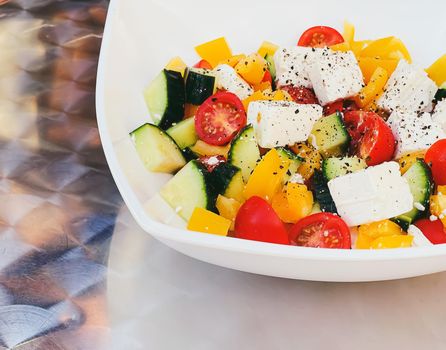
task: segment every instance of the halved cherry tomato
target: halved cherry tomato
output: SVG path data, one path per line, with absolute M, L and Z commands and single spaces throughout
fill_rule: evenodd
M 303 87 L 298 87 L 290 85 L 286 85 L 286 86 L 281 87 L 281 90 L 285 90 L 291 97 L 296 103 L 303 104 L 317 104 L 319 103 L 317 98 L 313 90 Z
M 208 171 L 211 172 L 220 164 L 223 163 L 227 162 L 226 161 L 225 157 L 224 157 L 220 155 L 215 155 L 211 156 L 204 156 L 199 158 L 198 161 L 205 166 Z
M 250 198 L 240 207 L 235 220 L 235 237 L 244 239 L 289 245 L 290 243 L 287 231 L 283 223 L 270 205 L 262 198 L 255 196 Z
M 301 36 L 298 42 L 298 46 L 317 47 L 326 47 L 330 46 L 344 42 L 344 38 L 338 31 L 333 28 L 326 26 L 315 26 L 305 31 Z
M 238 97 L 234 94 L 229 92 L 218 92 L 204 101 L 202 105 L 197 110 L 195 118 L 195 129 L 200 139 L 211 145 L 223 145 L 228 143 L 237 133 L 241 129 L 246 125 L 247 117 L 242 103 Z
M 395 139 L 390 128 L 379 115 L 373 112 L 359 111 L 352 111 L 344 114 L 344 121 L 352 139 L 351 148 L 352 153 L 366 160 L 368 166 L 370 166 L 379 164 L 392 159 L 395 149 Z
M 197 68 L 202 68 L 211 70 L 212 68 L 211 64 L 207 61 L 203 59 L 201 60 L 192 67 Z
M 263 78 L 261 82 L 268 82 L 272 84 L 272 78 L 271 74 L 269 70 L 266 70 L 264 74 Z
M 436 244 L 442 244 L 446 243 L 446 233 L 443 225 L 440 220 L 431 221 L 428 219 L 419 219 L 414 225 L 420 229 L 424 235 L 431 243 Z
M 343 112 L 355 111 L 359 109 L 355 102 L 351 100 L 340 100 L 335 102 L 334 102 L 325 106 L 324 109 L 324 115 L 328 116 L 336 112 L 336 111 Z
M 351 239 L 349 227 L 347 225 L 340 217 L 330 213 L 318 213 L 306 217 L 300 220 L 291 228 L 290 233 L 291 240 L 295 242 L 299 246 L 322 248 L 328 248 L 351 249 Z
M 434 180 L 437 185 L 446 185 L 446 139 L 438 141 L 431 146 L 426 153 L 425 160 L 431 167 Z

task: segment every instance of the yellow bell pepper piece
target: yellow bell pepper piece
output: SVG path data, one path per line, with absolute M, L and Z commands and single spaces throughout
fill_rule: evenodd
M 278 48 L 278 46 L 270 42 L 266 41 L 264 41 L 261 45 L 257 52 L 261 57 L 265 57 L 267 54 L 270 55 L 274 55 Z
M 223 36 L 214 40 L 207 42 L 195 47 L 195 50 L 200 57 L 210 63 L 211 66 L 214 67 L 220 62 L 226 60 L 232 56 L 232 52 L 228 45 L 227 41 Z
M 261 91 L 256 90 L 253 94 L 242 101 L 246 112 L 248 108 L 250 102 L 254 101 L 267 100 L 270 98 Z
M 427 150 L 421 150 L 423 151 L 418 151 L 406 153 L 401 156 L 398 160 L 400 167 L 401 174 L 403 174 L 407 172 L 411 166 L 415 163 L 417 159 L 424 159 L 426 151 Z
M 218 195 L 216 202 L 216 206 L 218 211 L 221 216 L 231 221 L 231 225 L 230 230 L 234 230 L 234 222 L 241 205 L 242 204 L 234 199 L 225 197 L 221 195 Z
M 444 83 L 446 82 L 446 55 L 443 55 L 428 68 L 427 67 L 426 71 L 431 79 L 435 81 L 438 86 L 440 86 Z
M 292 101 L 292 99 L 288 92 L 287 92 L 284 90 L 277 90 L 273 92 L 272 91 L 271 97 L 273 101 Z
M 228 58 L 224 60 L 219 62 L 218 64 L 226 64 L 232 67 L 235 67 L 241 60 L 246 58 L 246 55 L 242 54 L 238 54 L 240 55 L 235 55 Z
M 364 107 L 373 101 L 378 99 L 383 92 L 383 91 L 388 79 L 388 75 L 386 70 L 380 67 L 378 67 L 373 74 L 368 84 L 363 88 L 361 90 L 358 95 L 354 99 L 357 105 L 362 108 Z
M 259 196 L 270 202 L 274 196 L 281 188 L 283 178 L 289 167 L 289 160 L 282 160 L 276 149 L 271 149 L 262 159 L 255 168 L 246 185 L 244 193 L 244 197 L 248 199 L 253 196 Z
M 287 223 L 295 223 L 302 218 L 308 215 L 312 212 L 314 200 L 312 192 L 308 190 L 306 186 L 301 184 L 289 183 L 285 191 L 278 192 L 273 198 L 272 203 L 273 208 L 280 218 L 283 221 Z
M 361 41 L 354 41 L 350 43 L 350 50 L 354 53 L 357 58 L 359 58 L 363 49 L 372 41 L 369 40 L 365 40 Z
M 441 186 L 437 189 L 437 193 L 436 195 L 432 195 L 430 199 L 430 208 L 431 214 L 435 215 L 436 216 L 440 219 L 444 226 L 446 225 L 446 190 L 445 186 Z
M 193 212 L 191 217 L 189 220 L 187 227 L 188 230 L 224 236 L 226 236 L 228 232 L 231 225 L 231 221 L 221 216 L 202 208 L 196 207 Z
M 294 153 L 303 158 L 304 160 L 300 166 L 297 171 L 305 180 L 309 180 L 313 175 L 315 170 L 320 170 L 322 165 L 322 157 L 320 153 L 312 147 L 304 143 L 298 143 L 291 147 Z
M 165 67 L 166 70 L 176 71 L 181 73 L 182 76 L 184 76 L 187 66 L 181 58 L 177 56 L 177 57 L 172 58 Z
M 393 222 L 389 220 L 383 220 L 381 221 L 372 223 L 359 226 L 358 230 L 358 234 L 365 234 L 373 239 L 384 236 L 401 235 L 403 232 L 400 226 Z
M 330 46 L 330 48 L 331 50 L 345 52 L 350 50 L 350 43 L 348 42 L 344 42 Z
M 264 58 L 257 53 L 246 56 L 246 58 L 238 62 L 238 63 L 234 68 L 239 75 L 250 84 L 254 85 L 259 84 L 262 80 L 267 69 L 267 64 Z
M 262 91 L 257 90 L 253 94 L 242 101 L 246 112 L 247 110 L 250 102 L 255 101 L 267 100 L 270 101 L 290 101 L 292 100 L 288 93 L 287 92 L 283 90 L 279 90 L 273 91 L 270 89 L 266 89 Z
M 344 41 L 350 43 L 354 41 L 355 29 L 354 25 L 346 21 L 344 21 L 344 28 L 343 35 Z
M 371 245 L 375 238 L 373 238 L 369 236 L 363 232 L 360 233 L 359 232 L 356 240 L 355 247 L 357 249 L 370 249 Z
M 390 236 L 386 236 L 380 237 L 376 239 L 371 243 L 370 248 L 373 249 L 384 249 L 403 248 L 407 248 L 412 246 L 413 239 L 414 237 L 410 235 L 394 235 Z
M 254 91 L 258 91 L 271 90 L 272 88 L 271 83 L 269 82 L 261 82 L 258 84 L 253 85 Z
M 403 58 L 411 64 L 411 58 L 407 48 L 401 40 L 397 38 L 392 36 L 375 40 L 369 43 L 360 53 L 361 57 L 376 57 L 389 59 L 393 59 L 400 60 L 398 59 Z
M 367 84 L 369 82 L 373 74 L 379 66 L 380 67 L 386 70 L 389 77 L 393 72 L 396 68 L 398 64 L 398 60 L 383 59 L 371 57 L 360 57 L 358 61 L 361 70 L 363 74 L 364 80 Z
M 226 157 L 229 151 L 230 145 L 229 143 L 227 146 L 217 146 L 208 144 L 201 140 L 199 140 L 191 147 L 190 148 L 192 151 L 200 156 L 207 156 L 220 155 Z

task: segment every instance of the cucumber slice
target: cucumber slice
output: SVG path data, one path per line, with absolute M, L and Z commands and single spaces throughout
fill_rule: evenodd
M 185 98 L 185 91 L 184 80 L 181 73 L 164 69 L 150 84 L 144 91 L 144 98 L 154 123 L 164 130 L 168 129 L 172 124 L 180 122 L 183 118 L 184 114 Z
M 439 88 L 435 96 L 436 101 L 439 101 L 446 98 L 446 83 L 445 81 Z
M 216 80 L 215 76 L 213 72 L 205 69 L 195 68 L 191 68 L 188 72 L 186 80 L 186 102 L 195 105 L 200 105 L 209 97 L 215 92 L 216 84 Z
M 288 170 L 284 177 L 283 182 L 285 183 L 289 180 L 291 176 L 295 174 L 302 163 L 303 159 L 295 154 L 295 153 L 283 147 L 277 147 L 276 149 L 280 157 L 284 160 L 286 159 L 290 161 L 289 169 Z
M 337 177 L 352 173 L 366 168 L 367 166 L 366 162 L 362 159 L 355 156 L 353 157 L 345 157 L 337 158 L 333 157 L 324 160 L 322 166 L 322 171 L 326 180 L 329 181 Z
M 320 170 L 315 170 L 312 180 L 313 188 L 313 193 L 316 200 L 319 203 L 321 212 L 326 212 L 337 213 L 337 209 L 335 204 L 333 200 L 328 187 L 327 182 L 323 174 Z
M 171 127 L 166 131 L 175 141 L 180 148 L 183 149 L 190 146 L 194 145 L 197 141 L 198 137 L 195 130 L 195 118 L 188 118 Z
M 260 153 L 255 136 L 254 129 L 252 125 L 247 125 L 232 141 L 228 156 L 228 163 L 229 163 L 241 169 L 242 173 L 243 180 L 246 184 L 255 167 L 260 160 Z
M 429 208 L 429 201 L 433 191 L 433 183 L 430 170 L 427 164 L 421 159 L 417 159 L 416 161 L 403 176 L 407 180 L 414 199 L 414 208 L 409 212 L 395 218 L 395 221 L 403 227 L 407 229 L 409 225 L 425 214 Z
M 144 124 L 130 133 L 131 138 L 135 146 L 137 152 L 144 165 L 149 171 L 171 173 L 176 171 L 185 165 L 186 163 L 185 159 L 180 149 L 171 137 L 157 126 L 152 124 Z
M 212 172 L 210 178 L 215 189 L 218 193 L 223 195 L 226 197 L 235 199 L 241 202 L 244 186 L 243 179 L 241 171 L 239 168 L 227 163 L 222 163 L 215 168 Z
M 276 77 L 276 70 L 273 55 L 267 54 L 266 54 L 264 58 L 266 60 L 268 69 L 271 75 L 273 81 L 275 81 Z
M 208 210 L 215 211 L 215 203 L 217 195 L 209 181 L 209 173 L 197 160 L 193 160 L 188 163 L 171 179 L 161 188 L 160 193 L 161 197 L 184 219 L 188 221 L 196 207 L 204 208 Z
M 338 112 L 337 112 L 329 116 L 321 118 L 316 122 L 310 135 L 310 141 L 320 152 L 324 157 L 339 157 L 345 154 L 347 151 L 350 140 L 350 137 L 343 121 L 342 115 Z
M 182 153 L 187 162 L 196 159 L 200 157 L 188 147 L 187 147 L 182 150 Z

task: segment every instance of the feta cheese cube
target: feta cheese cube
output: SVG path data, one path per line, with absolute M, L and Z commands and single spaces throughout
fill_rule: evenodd
M 216 77 L 216 84 L 217 88 L 226 90 L 233 93 L 238 96 L 241 100 L 245 99 L 253 94 L 253 89 L 245 80 L 240 77 L 232 67 L 226 64 L 221 64 L 214 68 L 214 72 Z
M 306 67 L 306 63 L 310 58 L 313 49 L 307 47 L 293 46 L 295 47 L 283 48 L 279 48 L 274 55 L 274 61 L 276 72 L 276 81 L 278 86 L 292 85 L 297 86 L 302 86 L 310 89 L 312 85 L 307 73 Z
M 255 130 L 256 138 L 259 145 L 264 148 L 271 148 L 279 146 L 284 146 L 307 140 L 315 122 L 322 116 L 323 110 L 321 106 L 309 104 L 298 104 L 294 102 L 282 101 L 254 101 L 249 104 L 247 116 L 248 123 L 252 124 Z
M 383 95 L 378 99 L 377 104 L 379 107 L 390 112 L 397 110 L 413 112 L 432 112 L 432 104 L 437 88 L 435 82 L 430 79 L 424 70 L 412 64 L 410 64 L 404 60 L 400 60 L 399 64 L 388 80 Z
M 432 120 L 441 126 L 444 132 L 446 133 L 446 99 L 439 101 L 436 106 L 434 112 L 432 116 Z
M 355 226 L 374 222 L 395 217 L 408 212 L 413 209 L 413 198 L 407 180 L 401 176 L 398 163 L 396 162 L 387 162 L 357 172 L 335 178 L 328 182 L 330 193 L 335 203 L 339 214 L 344 221 L 350 226 Z
M 307 72 L 319 101 L 323 105 L 342 99 L 357 95 L 363 87 L 363 76 L 355 56 L 352 51 L 344 52 L 335 51 L 328 49 L 320 49 L 313 52 L 310 60 L 307 60 Z
M 395 158 L 399 158 L 405 153 L 423 150 L 429 148 L 434 143 L 440 139 L 446 138 L 446 134 L 438 123 L 434 122 L 428 113 L 407 112 L 395 111 L 390 116 L 387 122 L 397 142 Z

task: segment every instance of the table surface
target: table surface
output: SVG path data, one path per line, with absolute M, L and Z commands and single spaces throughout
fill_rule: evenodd
M 0 1 L 0 53 L 0 348 L 29 349 L 277 349 L 375 349 L 380 348 L 443 349 L 446 342 L 446 320 L 446 273 L 405 280 L 376 283 L 318 283 L 288 280 L 254 275 L 225 269 L 194 260 L 176 252 L 156 241 L 138 227 L 125 206 L 113 182 L 102 152 L 95 119 L 94 94 L 96 67 L 108 1 L 28 0 Z

